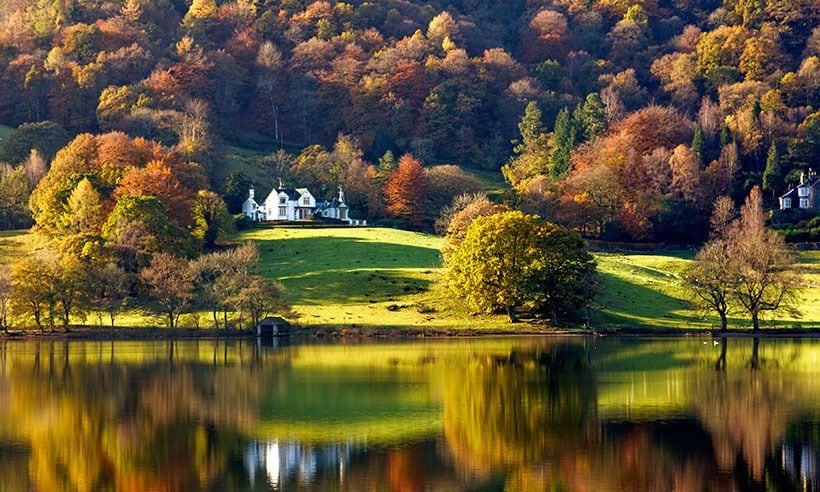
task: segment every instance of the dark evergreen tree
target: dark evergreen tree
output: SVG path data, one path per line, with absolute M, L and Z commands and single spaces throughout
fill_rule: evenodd
M 699 124 L 695 126 L 693 139 L 691 144 L 691 148 L 694 154 L 698 157 L 700 164 L 703 164 L 705 160 L 705 155 L 706 147 L 704 138 L 702 130 Z
M 590 93 L 586 98 L 584 103 L 577 117 L 578 123 L 583 129 L 583 133 L 586 140 L 591 140 L 605 131 L 607 127 L 607 122 L 606 118 L 605 107 L 598 93 Z
M 227 178 L 225 182 L 223 191 L 224 199 L 230 213 L 235 214 L 242 212 L 242 205 L 247 198 L 249 190 L 252 186 L 250 179 L 243 173 L 239 171 L 233 171 Z
M 571 153 L 578 143 L 579 131 L 578 125 L 569 113 L 568 108 L 564 108 L 557 114 L 553 136 L 553 147 L 550 156 L 550 173 L 553 178 L 560 179 L 566 174 L 569 169 Z
M 774 199 L 778 191 L 782 187 L 783 181 L 783 174 L 776 142 L 773 140 L 768 151 L 766 166 L 762 177 L 763 183 L 763 190 L 771 193 L 772 199 Z

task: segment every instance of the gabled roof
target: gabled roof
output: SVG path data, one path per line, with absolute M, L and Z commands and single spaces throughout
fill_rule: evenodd
M 306 188 L 299 188 L 295 190 L 301 195 L 299 196 L 301 196 L 305 194 L 310 194 L 309 190 Z M 311 195 L 312 197 L 312 194 Z
M 281 188 L 277 190 L 277 194 L 285 193 L 291 201 L 292 200 L 297 200 L 301 197 L 301 193 L 294 189 L 285 188 Z
M 820 178 L 813 177 L 803 183 L 798 185 L 791 188 L 784 194 L 778 198 L 785 198 L 795 193 L 798 188 L 810 188 L 817 187 L 820 183 Z

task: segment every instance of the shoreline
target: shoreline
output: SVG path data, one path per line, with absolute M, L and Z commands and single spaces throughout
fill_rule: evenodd
M 755 332 L 751 329 L 736 329 L 723 332 L 716 330 L 683 328 L 679 329 L 625 328 L 621 327 L 597 329 L 570 328 L 540 329 L 531 327 L 518 330 L 489 330 L 430 328 L 397 328 L 325 327 L 318 326 L 306 327 L 294 326 L 290 335 L 280 336 L 276 338 L 348 340 L 357 339 L 382 340 L 407 340 L 429 338 L 523 337 L 554 337 L 579 336 L 635 338 L 647 337 L 774 338 L 820 338 L 820 328 L 795 329 L 791 328 L 766 328 Z M 155 327 L 135 328 L 120 328 L 76 327 L 68 332 L 58 331 L 12 330 L 8 333 L 0 332 L 0 341 L 155 341 L 217 339 L 235 339 L 258 338 L 252 331 L 231 329 L 159 328 Z

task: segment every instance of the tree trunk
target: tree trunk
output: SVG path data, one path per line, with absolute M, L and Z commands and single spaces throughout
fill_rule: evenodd
M 213 319 L 215 328 L 216 329 L 218 330 L 219 328 L 218 313 L 216 309 L 213 309 L 212 312 Z
M 723 332 L 727 332 L 728 328 L 727 316 L 725 312 L 721 312 L 720 315 L 721 323 L 721 327 L 720 331 Z
M 510 320 L 511 323 L 515 323 L 518 322 L 515 311 L 515 307 L 513 306 L 506 306 L 506 311 Z
M 113 311 L 112 310 L 109 314 L 111 324 L 111 328 L 114 329 L 115 325 L 115 316 Z
M 752 313 L 753 331 L 757 332 L 759 329 L 759 314 L 757 311 L 753 311 Z
M 175 320 L 173 311 L 168 310 L 169 322 L 169 328 L 173 329 L 175 324 L 174 325 L 174 320 Z

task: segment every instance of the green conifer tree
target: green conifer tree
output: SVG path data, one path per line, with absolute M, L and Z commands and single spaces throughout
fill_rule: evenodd
M 773 139 L 769 148 L 767 157 L 766 166 L 763 175 L 763 190 L 771 193 L 772 199 L 776 196 L 777 191 L 782 186 L 783 176 L 779 155 L 776 143 Z
M 563 108 L 557 115 L 553 135 L 553 148 L 550 157 L 550 175 L 556 179 L 560 179 L 566 174 L 569 169 L 571 152 L 578 143 L 578 137 L 580 133 L 576 121 L 571 117 L 567 108 Z
M 696 125 L 695 127 L 693 139 L 691 144 L 691 148 L 694 153 L 698 158 L 701 165 L 705 159 L 705 142 L 703 133 L 700 125 Z

